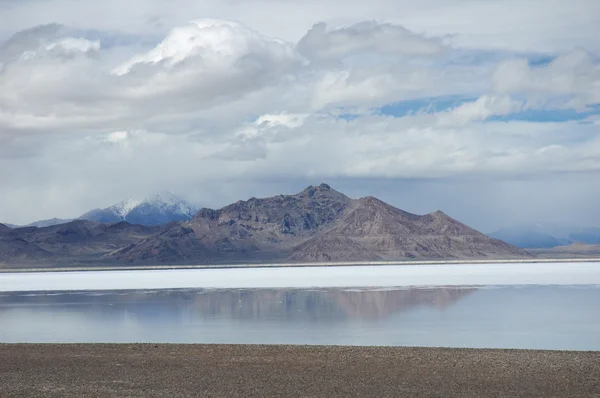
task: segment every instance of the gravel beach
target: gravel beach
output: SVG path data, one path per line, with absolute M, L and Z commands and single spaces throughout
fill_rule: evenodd
M 242 345 L 89 344 L 57 345 L 56 344 L 0 345 L 0 397 L 117 397 L 257 396 L 377 396 L 474 397 L 491 396 L 516 397 L 520 396 L 567 397 L 600 396 L 600 352 L 576 352 L 509 350 L 381 347 Z

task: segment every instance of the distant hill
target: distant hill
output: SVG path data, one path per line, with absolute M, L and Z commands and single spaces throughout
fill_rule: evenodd
M 104 255 L 152 235 L 160 231 L 160 227 L 150 227 L 138 225 L 132 225 L 125 222 L 110 224 L 97 223 L 85 220 L 76 220 L 68 223 L 40 228 L 36 227 L 27 227 L 12 229 L 0 229 L 0 261 L 13 262 L 30 262 L 34 261 L 61 262 L 68 263 L 101 259 Z
M 565 246 L 559 246 L 551 248 L 545 248 L 529 249 L 539 257 L 544 258 L 562 258 L 566 259 L 583 258 L 600 258 L 600 244 L 573 243 Z
M 130 198 L 107 208 L 101 209 L 94 209 L 74 219 L 63 219 L 55 218 L 37 221 L 29 224 L 20 226 L 12 225 L 10 227 L 15 228 L 36 226 L 40 228 L 50 226 L 68 223 L 74 220 L 85 220 L 103 223 L 112 223 L 125 221 L 131 224 L 136 224 L 150 226 L 166 224 L 170 222 L 190 220 L 197 211 L 197 207 L 193 206 L 182 199 L 168 192 L 164 192 L 142 199 Z
M 243 263 L 283 261 L 288 262 L 429 259 L 486 259 L 525 258 L 533 256 L 528 252 L 483 234 L 453 219 L 440 211 L 420 216 L 403 211 L 372 197 L 352 199 L 324 184 L 309 187 L 296 195 L 281 195 L 262 199 L 252 198 L 246 201 L 240 201 L 217 210 L 203 208 L 191 217 L 183 204 L 178 209 L 190 219 L 157 226 L 136 225 L 126 221 L 103 223 L 85 220 L 77 220 L 50 227 L 0 228 L 0 261 L 12 263 L 41 262 L 45 264 L 191 264 L 239 262 Z M 111 209 L 125 219 L 141 206 L 139 202 L 130 202 Z
M 539 248 L 539 249 L 556 247 L 569 245 L 573 243 L 596 244 L 600 244 L 600 228 L 594 227 L 586 227 L 552 223 L 532 223 L 504 228 L 490 234 L 490 236 L 499 239 L 516 246 L 527 249 Z
M 24 226 L 13 226 L 13 228 L 25 227 L 29 227 L 33 226 L 41 228 L 55 225 L 64 224 L 73 221 L 73 219 L 69 219 L 51 218 L 53 219 L 41 220 L 31 223 Z

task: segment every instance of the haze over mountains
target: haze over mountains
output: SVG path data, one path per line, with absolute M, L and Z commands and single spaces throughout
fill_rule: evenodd
M 352 199 L 324 184 L 309 187 L 296 195 L 282 195 L 261 199 L 253 198 L 235 203 L 217 210 L 203 208 L 189 219 L 156 226 L 133 225 L 128 222 L 104 223 L 82 220 L 42 228 L 30 227 L 14 229 L 0 228 L 0 261 L 7 263 L 41 262 L 51 264 L 193 264 L 233 262 L 312 261 L 334 261 L 486 258 L 491 259 L 532 257 L 527 251 L 487 236 L 455 220 L 439 211 L 421 216 L 403 211 L 372 197 Z M 125 217 L 141 205 L 134 203 L 129 206 L 122 206 L 120 216 Z M 101 212 L 102 216 L 113 213 Z M 181 205 L 175 209 L 185 209 Z M 120 209 L 110 209 L 116 213 Z
M 103 209 L 94 209 L 74 219 L 63 219 L 55 218 L 37 221 L 24 226 L 44 227 L 67 223 L 76 220 L 85 220 L 103 223 L 112 223 L 125 221 L 131 224 L 136 224 L 150 226 L 165 224 L 174 221 L 181 221 L 190 220 L 197 211 L 197 207 L 169 192 L 163 192 L 141 199 L 133 197 Z M 13 228 L 17 228 L 20 226 L 12 225 L 7 225 Z
M 577 244 L 596 245 L 600 244 L 600 228 L 594 227 L 553 223 L 539 223 L 525 224 L 504 228 L 490 234 L 490 236 L 499 239 L 516 246 L 527 249 L 542 249 Z

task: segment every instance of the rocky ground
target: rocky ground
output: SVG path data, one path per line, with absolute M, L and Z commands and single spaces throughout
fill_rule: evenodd
M 369 347 L 221 345 L 93 345 L 0 345 L 0 396 L 5 397 L 113 397 L 258 396 L 359 396 L 396 397 L 400 396 L 449 397 L 600 397 L 600 352 L 574 352 L 507 350 Z

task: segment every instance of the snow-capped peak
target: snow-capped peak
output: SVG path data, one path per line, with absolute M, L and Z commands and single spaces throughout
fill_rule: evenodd
M 125 221 L 133 224 L 152 225 L 156 225 L 165 224 L 174 221 L 183 221 L 191 219 L 197 211 L 197 207 L 193 206 L 184 200 L 169 192 L 161 192 L 156 194 L 148 196 L 142 199 L 134 197 L 131 197 L 106 209 L 99 209 L 93 210 L 81 216 L 80 218 L 98 222 L 116 222 Z
M 186 202 L 186 201 L 167 191 L 163 191 L 147 197 L 146 197 L 142 203 L 150 205 L 165 212 L 168 212 L 176 214 L 193 216 L 198 210 L 196 207 Z
M 124 219 L 131 211 L 143 203 L 143 200 L 138 199 L 134 197 L 131 197 L 111 207 L 114 212 Z

